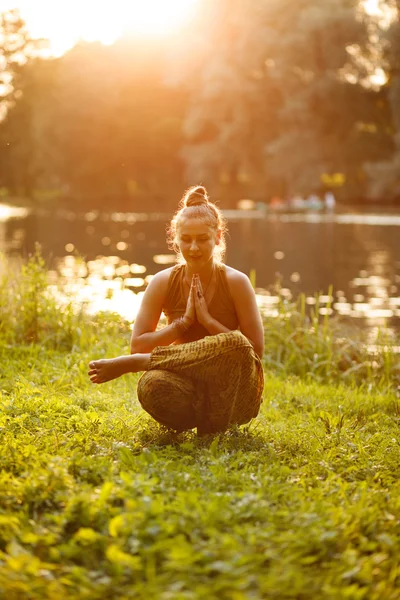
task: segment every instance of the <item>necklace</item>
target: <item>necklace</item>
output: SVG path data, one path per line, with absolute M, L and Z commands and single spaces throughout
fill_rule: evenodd
M 214 272 L 214 264 L 213 266 L 210 278 L 205 289 L 204 291 L 203 289 L 203 297 L 205 297 L 208 289 L 212 280 Z M 189 288 L 190 290 L 190 284 L 187 282 L 186 275 L 185 273 L 184 280 L 186 284 Z

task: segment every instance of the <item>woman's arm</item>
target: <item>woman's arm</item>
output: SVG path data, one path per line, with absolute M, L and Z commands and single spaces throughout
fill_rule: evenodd
M 257 355 L 261 358 L 264 351 L 264 330 L 260 314 L 258 308 L 254 291 L 247 276 L 237 270 L 227 267 L 227 278 L 229 287 L 238 317 L 240 330 L 249 340 L 252 344 Z M 196 277 L 194 292 L 196 315 L 198 320 L 207 330 L 212 335 L 231 331 L 211 316 L 208 311 L 201 286 L 201 282 Z
M 132 332 L 130 345 L 131 353 L 145 353 L 150 352 L 158 345 L 168 345 L 174 341 L 178 336 L 178 329 L 174 326 L 169 326 L 156 332 L 156 328 L 160 318 L 168 285 L 170 268 L 157 274 L 153 277 L 144 294 L 138 314 L 135 320 Z
M 261 316 L 256 301 L 255 293 L 247 276 L 239 271 L 227 268 L 227 275 L 228 283 L 238 317 L 240 330 L 249 340 L 252 344 L 257 355 L 262 358 L 264 350 L 264 330 Z
M 220 333 L 224 333 L 232 331 L 226 327 L 211 316 L 208 310 L 208 306 L 205 299 L 200 279 L 197 275 L 194 275 L 193 284 L 193 294 L 196 317 L 199 323 L 212 335 L 216 335 Z
M 220 333 L 226 333 L 230 331 L 232 331 L 226 327 L 210 315 L 209 314 L 207 318 L 203 320 L 202 324 L 207 330 L 210 334 L 211 335 L 216 335 Z
M 156 346 L 166 346 L 171 344 L 179 338 L 182 332 L 176 326 L 174 322 L 165 327 L 156 331 L 147 332 L 136 336 L 132 333 L 130 348 L 131 354 L 140 353 L 150 353 Z
M 149 353 L 157 346 L 165 346 L 169 345 L 178 339 L 182 334 L 182 329 L 191 325 L 194 320 L 194 313 L 191 320 L 190 305 L 183 318 L 183 325 L 177 325 L 175 322 L 157 331 L 156 328 L 160 318 L 167 290 L 170 273 L 170 268 L 155 275 L 146 290 L 133 328 L 130 345 L 131 353 Z

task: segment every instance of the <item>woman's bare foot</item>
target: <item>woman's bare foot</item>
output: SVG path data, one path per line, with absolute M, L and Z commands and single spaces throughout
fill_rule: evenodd
M 133 355 L 122 356 L 111 359 L 102 359 L 90 362 L 88 374 L 92 382 L 97 384 L 106 382 L 128 373 L 132 373 L 147 370 L 150 358 L 150 354 L 131 354 Z

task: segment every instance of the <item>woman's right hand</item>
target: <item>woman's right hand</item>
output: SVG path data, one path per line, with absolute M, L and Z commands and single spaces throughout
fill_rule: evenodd
M 193 275 L 192 279 L 189 293 L 185 313 L 183 316 L 184 323 L 189 326 L 193 325 L 196 320 L 195 299 L 194 300 L 195 288 L 195 278 Z

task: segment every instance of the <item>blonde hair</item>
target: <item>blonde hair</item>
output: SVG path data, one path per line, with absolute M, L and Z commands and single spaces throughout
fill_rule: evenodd
M 203 186 L 199 185 L 190 187 L 185 193 L 181 200 L 178 210 L 172 219 L 167 231 L 167 238 L 170 249 L 173 249 L 177 255 L 177 261 L 181 263 L 184 262 L 177 241 L 177 233 L 180 222 L 184 218 L 199 218 L 216 232 L 220 231 L 220 239 L 219 244 L 214 247 L 214 258 L 219 262 L 223 262 L 226 249 L 225 235 L 227 231 L 226 220 L 219 208 L 213 203 L 209 201 L 209 197 L 206 188 Z

